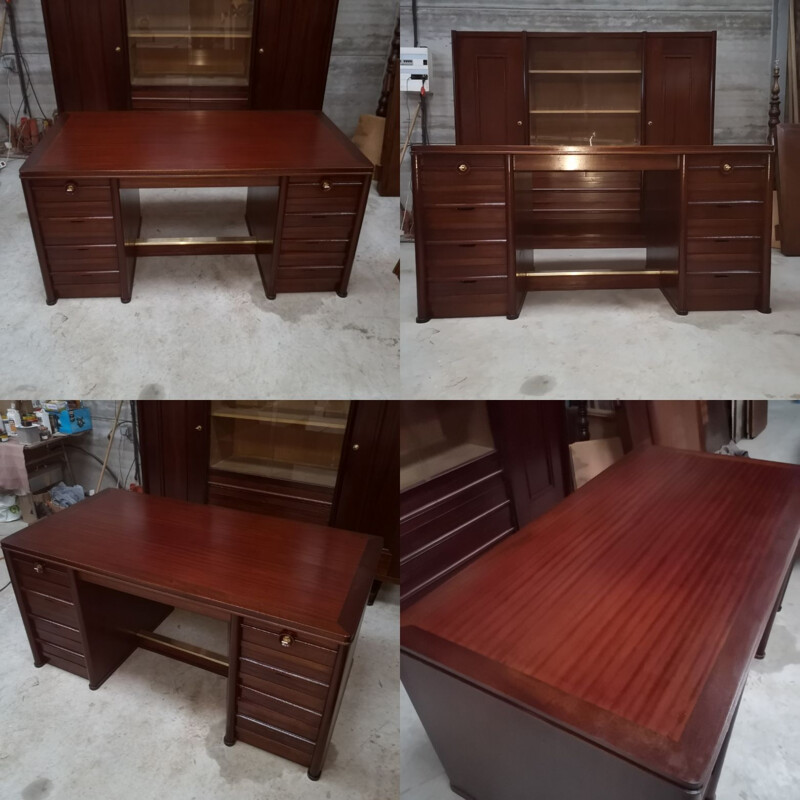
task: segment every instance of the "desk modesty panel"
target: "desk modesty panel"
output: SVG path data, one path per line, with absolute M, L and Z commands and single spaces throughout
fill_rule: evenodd
M 278 292 L 331 291 L 346 296 L 374 167 L 324 114 L 314 111 L 141 111 L 133 112 L 74 112 L 62 116 L 20 170 L 48 304 L 61 298 L 111 296 L 130 302 L 137 256 L 255 254 L 267 298 L 274 299 Z M 161 239 L 140 239 L 141 219 L 139 188 L 248 187 L 245 218 L 250 236 Z M 209 204 L 209 221 L 213 227 L 214 207 Z
M 793 559 L 800 530 L 800 467 L 649 446 L 630 454 L 541 517 L 502 542 L 401 614 L 402 680 L 456 792 L 476 800 L 510 800 L 526 796 L 535 785 L 544 797 L 578 797 L 588 800 L 713 798 L 731 726 L 753 657 L 771 621 Z
M 36 666 L 49 663 L 88 679 L 90 688 L 97 689 L 138 646 L 228 676 L 226 745 L 239 739 L 308 767 L 309 777 L 318 779 L 351 666 L 355 643 L 382 545 L 376 537 L 321 526 L 117 490 L 107 490 L 3 540 L 2 545 Z M 229 621 L 230 640 L 227 654 L 216 654 L 151 633 L 175 607 Z
M 497 315 L 517 318 L 528 291 L 586 289 L 660 288 L 678 314 L 696 310 L 770 310 L 770 282 L 773 149 L 766 146 L 639 146 L 556 147 L 454 146 L 414 146 L 412 164 L 419 323 L 433 318 Z M 566 248 L 646 248 L 647 262 L 643 269 L 541 269 L 542 251 Z

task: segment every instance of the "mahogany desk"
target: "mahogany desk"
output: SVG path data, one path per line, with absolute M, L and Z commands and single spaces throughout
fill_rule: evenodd
M 65 114 L 25 163 L 20 172 L 49 305 L 61 298 L 115 296 L 130 302 L 136 261 L 139 256 L 255 254 L 267 297 L 273 300 L 278 292 L 333 291 L 345 297 L 370 189 L 373 166 L 321 111 L 142 111 L 134 112 L 77 112 Z M 249 238 L 141 239 L 140 189 L 144 188 L 248 186 L 246 217 Z M 209 206 L 209 224 L 213 231 L 213 206 Z
M 800 467 L 652 447 L 632 453 L 542 516 L 477 559 L 401 615 L 402 680 L 455 791 L 473 800 L 518 800 L 533 796 L 547 800 L 666 800 L 714 798 L 727 741 L 752 659 L 769 628 L 792 563 L 800 529 Z
M 773 148 L 766 146 L 634 146 L 560 147 L 454 146 L 414 146 L 412 163 L 418 304 L 418 323 L 432 318 L 501 315 L 517 318 L 528 290 L 659 288 L 678 314 L 694 310 L 770 310 L 770 282 Z M 534 263 L 542 251 L 552 248 L 647 248 L 645 269 L 552 270 Z
M 1 541 L 36 666 L 49 663 L 88 679 L 90 689 L 97 689 L 137 647 L 152 650 L 223 675 L 228 678 L 226 745 L 232 745 L 239 739 L 308 767 L 309 778 L 319 777 L 353 659 L 353 652 L 381 547 L 379 538 L 321 526 L 109 489 Z M 227 654 L 216 654 L 152 633 L 174 606 L 228 621 L 230 634 Z

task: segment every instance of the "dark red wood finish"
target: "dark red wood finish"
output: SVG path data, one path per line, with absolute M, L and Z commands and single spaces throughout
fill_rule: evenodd
M 231 128 L 224 156 L 217 153 L 217 130 L 230 128 L 228 112 L 210 111 L 136 112 L 137 125 L 131 125 L 129 113 L 77 113 L 64 116 L 20 170 L 49 304 L 62 297 L 115 296 L 130 301 L 137 255 L 255 253 L 266 295 L 273 300 L 277 292 L 334 291 L 345 297 L 371 185 L 372 165 L 321 112 L 242 112 L 241 124 Z M 141 224 L 139 187 L 249 186 L 246 220 L 255 242 L 176 244 L 171 242 L 145 249 L 136 244 Z
M 800 256 L 800 124 L 783 124 L 776 125 L 777 155 L 777 176 L 778 204 L 780 220 L 780 233 L 778 237 L 782 254 L 789 256 Z
M 525 36 L 520 33 L 471 33 L 452 31 L 452 41 L 455 87 L 456 143 L 465 145 L 496 144 L 524 145 L 528 142 L 527 108 L 525 94 Z
M 412 160 L 417 268 L 418 322 L 433 318 L 504 314 L 514 319 L 527 290 L 660 287 L 676 311 L 754 309 L 767 313 L 769 305 L 772 149 L 766 146 L 476 147 L 438 145 L 414 147 Z M 574 193 L 568 185 L 573 176 L 602 175 L 633 175 L 642 187 L 642 206 L 623 226 L 607 221 L 596 226 L 576 218 L 571 209 L 558 209 L 558 192 Z M 645 271 L 536 275 L 534 249 L 566 247 L 625 247 L 634 245 L 648 248 Z
M 4 540 L 2 544 L 37 667 L 47 662 L 86 678 L 95 690 L 139 645 L 229 677 L 227 745 L 239 739 L 307 766 L 311 779 L 319 778 L 335 719 L 379 555 L 381 540 L 356 533 L 110 489 Z M 147 637 L 174 606 L 228 620 L 231 627 L 229 654 L 219 657 L 190 648 L 177 648 L 168 639 Z
M 695 145 L 712 144 L 714 139 L 714 103 L 716 32 L 688 33 L 645 34 L 644 103 L 643 143 L 649 145 Z
M 129 58 L 124 0 L 43 0 L 43 12 L 59 112 L 115 110 L 129 108 L 140 110 L 241 110 L 245 109 L 280 110 L 322 110 L 339 0 L 256 0 L 249 85 L 242 87 L 176 85 L 130 86 Z
M 457 683 L 477 687 L 503 707 L 511 705 L 530 715 L 532 727 L 592 744 L 686 792 L 706 788 L 730 725 L 753 657 L 791 565 L 800 532 L 800 470 L 796 466 L 650 447 L 631 453 L 539 519 L 493 549 L 402 614 L 401 649 L 414 661 L 428 664 Z M 416 706 L 424 710 L 428 697 L 411 693 Z M 463 752 L 462 759 L 482 759 L 479 752 Z M 481 762 L 482 772 L 489 773 L 494 765 Z

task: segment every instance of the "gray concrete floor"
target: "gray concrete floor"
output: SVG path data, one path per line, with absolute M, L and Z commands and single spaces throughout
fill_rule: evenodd
M 787 800 L 800 797 L 800 560 L 795 566 L 781 611 L 777 616 L 764 660 L 753 660 L 717 793 L 718 800 Z M 401 732 L 401 799 L 406 800 L 457 800 L 457 796 L 449 790 L 449 782 L 406 692 L 401 686 L 400 718 Z M 800 405 L 787 402 L 770 402 L 768 427 L 758 438 L 738 443 L 755 458 L 800 464 Z
M 138 649 L 99 690 L 91 693 L 85 680 L 49 665 L 35 669 L 11 586 L 0 592 L 0 638 L 2 653 L 0 672 L 0 800 L 95 800 L 148 800 L 155 797 L 176 800 L 395 800 L 399 792 L 398 665 L 399 588 L 387 585 L 366 612 L 355 660 L 320 781 L 310 782 L 303 767 L 240 742 L 229 748 L 223 744 L 225 721 L 225 678 Z M 176 610 L 158 631 L 224 653 L 227 639 L 225 623 Z M 8 582 L 6 564 L 0 560 L 0 588 Z M 0 539 L 19 526 L 0 524 Z
M 281 294 L 274 302 L 266 300 L 253 256 L 144 258 L 138 260 L 132 303 L 124 305 L 116 298 L 66 299 L 47 307 L 18 174 L 21 160 L 12 160 L 0 174 L 0 284 L 3 288 L 0 325 L 4 395 L 38 396 L 58 387 L 62 395 L 82 397 L 180 398 L 193 397 L 224 399 L 260 396 L 314 399 L 335 397 L 386 398 L 399 394 L 399 354 L 398 283 L 392 271 L 399 257 L 396 198 L 382 198 L 372 190 L 347 298 L 330 293 Z M 143 191 L 144 235 L 237 235 L 243 233 L 244 189 Z M 214 202 L 213 218 L 209 219 L 208 201 Z
M 518 320 L 510 321 L 502 317 L 433 320 L 417 325 L 414 245 L 401 245 L 402 270 L 401 309 L 401 368 L 403 397 L 412 398 L 552 399 L 568 397 L 604 397 L 632 399 L 718 397 L 747 398 L 786 398 L 800 396 L 800 258 L 788 258 L 773 250 L 772 315 L 755 312 L 693 312 L 684 317 L 676 315 L 659 290 L 547 292 L 529 293 Z M 583 257 L 587 251 L 565 251 L 561 257 Z M 627 252 L 616 251 L 622 259 Z

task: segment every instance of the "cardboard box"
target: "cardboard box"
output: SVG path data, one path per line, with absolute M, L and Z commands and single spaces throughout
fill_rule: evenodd
M 72 410 L 63 410 L 55 414 L 50 415 L 53 426 L 54 432 L 64 433 L 66 434 L 87 431 L 92 429 L 91 415 L 88 408 L 79 408 Z

